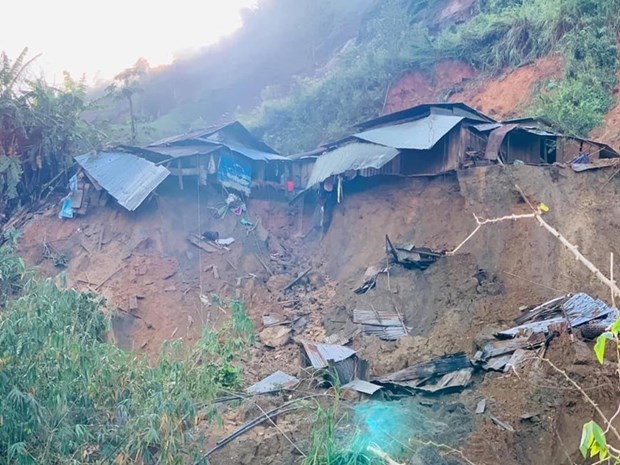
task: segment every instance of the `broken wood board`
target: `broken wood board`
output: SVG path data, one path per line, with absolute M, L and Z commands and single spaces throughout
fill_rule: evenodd
M 494 357 L 487 360 L 482 366 L 483 369 L 487 371 L 494 371 L 503 372 L 506 366 L 512 358 L 512 353 L 506 354 Z
M 197 247 L 204 251 L 208 253 L 214 253 L 218 251 L 218 248 L 208 243 L 203 241 L 197 234 L 190 234 L 188 237 L 188 241 Z
M 134 311 L 138 310 L 138 297 L 134 295 L 131 295 L 129 299 L 129 309 L 130 311 Z
M 478 352 L 475 357 L 475 361 L 484 361 L 507 354 L 510 354 L 519 349 L 528 348 L 533 349 L 538 347 L 545 342 L 545 337 L 543 333 L 535 333 L 528 337 L 520 337 L 512 339 L 491 341 L 485 344 L 481 351 Z
M 438 376 L 457 371 L 467 368 L 471 368 L 471 362 L 465 353 L 457 353 L 436 358 L 423 362 L 417 364 L 383 377 L 378 380 L 383 383 L 394 383 Z

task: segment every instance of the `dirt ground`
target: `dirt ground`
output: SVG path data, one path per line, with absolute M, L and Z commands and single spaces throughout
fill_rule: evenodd
M 279 369 L 306 379 L 295 340 L 302 338 L 319 342 L 339 330 L 354 328 L 351 318 L 354 308 L 398 309 L 412 334 L 393 343 L 357 334 L 351 346 L 369 361 L 373 376 L 386 374 L 432 356 L 462 351 L 473 357 L 477 342 L 498 329 L 511 325 L 521 306 L 536 304 L 568 292 L 585 292 L 608 301 L 608 290 L 592 277 L 548 232 L 529 219 L 486 225 L 453 256 L 443 257 L 425 271 L 391 268 L 389 278 L 380 275 L 376 288 L 361 296 L 354 293 L 368 267 L 385 265 L 385 234 L 393 241 L 444 250 L 455 249 L 476 228 L 474 217 L 487 218 L 529 212 L 514 187 L 517 183 L 531 199 L 551 207 L 546 218 L 604 272 L 608 272 L 609 252 L 620 252 L 618 195 L 620 176 L 609 181 L 609 169 L 577 174 L 563 167 L 492 166 L 429 179 L 356 180 L 344 186 L 344 201 L 337 206 L 325 237 L 309 234 L 313 205 L 291 204 L 273 194 L 249 200 L 246 218 L 257 227 L 244 226 L 233 212 L 218 220 L 213 213 L 223 203 L 224 195 L 215 189 L 201 191 L 188 186 L 182 192 L 165 185 L 158 197 L 133 215 L 112 204 L 91 209 L 85 217 L 74 220 L 59 220 L 55 206 L 36 216 L 24 226 L 19 251 L 42 275 L 56 277 L 63 272 L 70 287 L 101 292 L 117 311 L 113 333 L 119 346 L 155 357 L 163 341 L 181 338 L 192 344 L 204 326 L 216 325 L 227 316 L 219 307 L 202 302 L 212 294 L 243 300 L 260 337 L 243 372 L 248 385 Z M 454 445 L 474 464 L 567 464 L 579 458 L 578 445 L 581 425 L 593 417 L 592 409 L 543 362 L 537 361 L 512 374 L 478 373 L 471 388 L 449 395 L 414 397 L 415 402 L 432 407 L 419 421 L 464 428 L 462 441 Z M 212 463 L 300 463 L 300 455 L 282 433 L 303 449 L 309 445 L 313 414 L 306 411 L 279 417 L 277 429 L 263 424 L 214 455 Z M 614 411 L 619 395 L 613 366 L 598 367 L 588 344 L 564 336 L 552 342 L 546 356 L 589 388 L 605 411 Z M 223 427 L 206 430 L 210 446 L 247 420 L 261 415 L 260 410 L 280 405 L 287 398 L 278 396 L 247 400 L 239 410 L 222 407 Z M 263 316 L 306 321 L 281 348 L 266 347 Z M 209 229 L 236 240 L 228 249 L 207 253 L 189 243 L 186 236 Z M 487 415 L 473 415 L 477 403 L 482 398 L 488 399 L 488 411 L 513 427 L 513 432 L 501 430 Z M 61 271 L 43 256 L 44 243 L 66 257 L 67 267 Z M 282 291 L 288 281 L 312 265 L 312 272 L 290 291 Z M 295 395 L 322 393 L 306 381 Z M 409 463 L 441 463 L 437 457 L 426 461 L 417 454 Z M 449 454 L 446 463 L 463 463 Z M 481 269 L 486 273 L 482 281 L 474 277 Z
M 401 110 L 419 104 L 440 101 L 463 102 L 484 113 L 498 120 L 521 116 L 528 113 L 528 109 L 536 95 L 537 86 L 549 80 L 562 78 L 563 68 L 562 58 L 558 54 L 538 59 L 532 63 L 513 69 L 507 70 L 497 76 L 480 75 L 467 63 L 455 61 L 445 61 L 438 64 L 431 73 L 418 71 L 405 75 L 390 89 L 386 102 L 385 113 Z

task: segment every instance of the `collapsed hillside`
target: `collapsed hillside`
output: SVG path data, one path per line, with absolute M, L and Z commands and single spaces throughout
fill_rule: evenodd
M 511 327 L 522 306 L 539 304 L 562 294 L 583 292 L 608 301 L 609 290 L 591 275 L 557 240 L 530 218 L 484 226 L 456 255 L 441 257 L 425 271 L 392 266 L 389 276 L 379 274 L 375 288 L 363 294 L 355 294 L 369 266 L 384 267 L 386 233 L 394 242 L 451 251 L 475 229 L 474 214 L 482 219 L 530 212 L 513 186 L 518 185 L 530 199 L 550 206 L 545 218 L 606 273 L 610 252 L 618 253 L 618 181 L 607 169 L 577 174 L 562 167 L 492 166 L 434 178 L 364 180 L 345 185 L 343 202 L 336 206 L 327 234 L 312 233 L 314 204 L 290 206 L 274 194 L 247 202 L 251 225 L 244 226 L 232 211 L 217 219 L 213 213 L 223 205 L 225 194 L 214 190 L 200 193 L 189 185 L 183 193 L 165 187 L 155 201 L 133 215 L 112 204 L 93 208 L 86 217 L 68 221 L 58 219 L 53 208 L 35 215 L 24 227 L 19 252 L 44 275 L 58 275 L 57 263 L 67 263 L 62 276 L 71 287 L 102 293 L 116 312 L 113 335 L 120 346 L 156 357 L 162 341 L 180 338 L 192 344 L 204 327 L 215 329 L 227 313 L 212 296 L 242 298 L 259 333 L 259 341 L 243 369 L 247 386 L 280 369 L 305 380 L 300 392 L 317 392 L 300 362 L 299 347 L 291 338 L 322 342 L 327 334 L 352 333 L 352 348 L 370 363 L 372 376 L 382 376 L 429 358 L 463 351 L 471 357 L 492 332 Z M 470 387 L 452 394 L 418 395 L 400 403 L 368 403 L 371 418 L 378 414 L 374 407 L 412 415 L 419 423 L 460 429 L 454 443 L 439 431 L 425 439 L 453 444 L 475 464 L 562 464 L 576 458 L 581 425 L 595 415 L 591 407 L 544 363 L 536 360 L 506 374 L 477 372 Z M 281 432 L 306 452 L 310 446 L 311 414 L 299 412 L 280 417 L 277 429 L 263 424 L 214 454 L 213 463 L 297 463 L 299 455 Z M 598 366 L 588 345 L 564 333 L 548 345 L 547 356 L 587 389 L 605 412 L 613 412 L 618 394 L 612 365 Z M 393 343 L 354 332 L 353 309 L 370 307 L 383 311 L 397 308 L 410 330 L 409 335 Z M 244 409 L 222 407 L 225 422 L 221 430 L 206 430 L 210 445 L 261 411 L 281 404 L 286 398 L 268 396 L 244 401 Z M 234 238 L 228 249 L 203 250 L 188 242 L 188 234 L 217 230 L 222 238 Z M 289 335 L 266 327 L 267 321 L 303 321 Z M 290 290 L 283 290 L 298 273 L 312 266 L 312 271 Z M 436 454 L 433 462 L 414 446 L 419 463 L 442 463 Z M 489 415 L 474 415 L 479 400 L 486 399 Z M 397 448 L 389 451 L 404 460 L 415 452 Z M 420 431 L 404 429 L 402 441 L 416 435 Z M 497 425 L 489 414 L 510 425 L 510 431 Z M 448 454 L 446 463 L 462 463 Z

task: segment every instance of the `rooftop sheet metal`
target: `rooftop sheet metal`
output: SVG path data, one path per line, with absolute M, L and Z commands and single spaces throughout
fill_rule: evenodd
M 164 138 L 151 143 L 148 147 L 167 145 L 173 144 L 181 142 L 189 141 L 208 136 L 227 127 L 235 124 L 237 122 L 231 122 L 221 125 L 208 127 L 203 129 L 198 130 L 182 134 Z
M 134 211 L 147 197 L 170 173 L 165 167 L 156 165 L 146 160 L 131 154 L 116 152 L 93 152 L 75 157 L 76 162 L 104 189 L 124 207 L 130 211 Z
M 397 156 L 400 152 L 393 148 L 379 145 L 361 142 L 355 142 L 340 147 L 317 158 L 306 188 L 310 188 L 333 175 L 338 175 L 350 170 L 358 170 L 370 168 L 379 169 Z
M 463 103 L 434 103 L 418 105 L 411 108 L 379 117 L 356 125 L 359 129 L 366 129 L 389 123 L 395 123 L 399 121 L 410 120 L 424 117 L 430 113 L 450 114 L 463 117 L 469 120 L 484 122 L 494 122 L 493 119 L 479 112 L 473 108 Z
M 154 152 L 158 154 L 175 158 L 187 157 L 189 156 L 206 155 L 212 153 L 222 148 L 222 145 L 208 144 L 203 144 L 201 145 L 194 145 L 184 146 L 186 145 L 176 146 L 148 147 L 148 151 Z
M 367 381 L 355 379 L 341 387 L 342 389 L 355 391 L 366 394 L 371 395 L 378 391 L 383 387 L 378 385 Z
M 281 371 L 277 371 L 255 384 L 247 388 L 247 392 L 253 394 L 265 394 L 282 390 L 291 389 L 299 383 L 298 379 Z
M 571 297 L 562 304 L 563 312 L 556 317 L 551 318 L 541 321 L 537 321 L 520 325 L 498 333 L 500 335 L 506 337 L 513 337 L 524 333 L 549 332 L 549 326 L 566 322 L 566 316 L 573 328 L 595 319 L 602 318 L 613 312 L 613 308 L 609 306 L 599 299 L 595 299 L 584 293 L 578 293 Z
M 329 365 L 328 361 L 340 362 L 356 354 L 355 351 L 347 347 L 337 345 L 323 344 L 303 340 L 301 343 L 306 354 L 312 366 L 317 369 L 327 368 Z
M 290 159 L 284 156 L 276 154 L 258 150 L 240 145 L 231 143 L 224 141 L 219 141 L 211 138 L 207 138 L 203 139 L 211 143 L 216 143 L 228 147 L 231 151 L 236 152 L 252 160 L 259 161 L 283 161 L 290 162 Z
M 405 123 L 381 127 L 356 134 L 355 137 L 370 142 L 399 149 L 426 150 L 430 149 L 444 136 L 464 119 L 462 116 L 435 114 L 431 114 L 424 118 Z

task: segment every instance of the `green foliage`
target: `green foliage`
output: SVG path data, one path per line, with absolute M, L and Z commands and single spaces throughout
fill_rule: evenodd
M 616 343 L 616 347 L 620 350 L 620 342 L 619 338 L 620 330 L 620 320 L 618 320 L 612 324 L 609 331 L 606 332 L 599 336 L 594 347 L 594 351 L 598 361 L 602 364 L 604 361 L 605 353 L 606 349 L 607 341 L 612 341 Z
M 617 57 L 616 35 L 619 31 L 620 0 L 484 0 L 480 2 L 478 14 L 464 24 L 443 29 L 431 35 L 422 25 L 440 3 L 418 2 L 414 5 L 403 0 L 389 0 L 379 5 L 360 33 L 357 43 L 338 56 L 336 64 L 321 76 L 296 80 L 288 96 L 279 96 L 271 90 L 264 91 L 262 104 L 245 121 L 270 143 L 286 153 L 313 148 L 320 143 L 347 135 L 353 123 L 381 114 L 388 87 L 405 72 L 417 69 L 428 69 L 441 60 L 452 59 L 468 62 L 481 72 L 496 73 L 507 67 L 515 67 L 555 52 L 564 54 L 565 76 L 561 81 L 547 83 L 535 100 L 534 113 L 548 118 L 557 128 L 570 134 L 583 136 L 600 123 L 612 104 L 612 91 L 616 81 Z
M 12 465 L 54 463 L 180 464 L 200 458 L 200 439 L 193 429 L 200 420 L 215 418 L 212 400 L 223 390 L 233 390 L 241 386 L 241 371 L 236 362 L 252 336 L 242 304 L 234 303 L 232 320 L 217 332 L 206 330 L 194 348 L 188 349 L 178 342 L 165 345 L 156 364 L 150 364 L 146 358 L 125 352 L 103 341 L 110 322 L 102 311 L 104 303 L 98 295 L 58 289 L 51 281 L 22 281 L 23 290 L 18 298 L 8 301 L 0 316 L 0 464 Z M 0 271 L 12 256 L 7 248 L 0 251 Z M 19 280 L 23 263 L 12 275 L 14 280 Z
M 583 426 L 581 439 L 579 449 L 585 459 L 589 457 L 594 458 L 598 456 L 601 461 L 605 459 L 609 456 L 605 434 L 601 427 L 595 421 L 590 421 Z
M 0 53 L 0 211 L 8 204 L 13 206 L 34 200 L 40 195 L 44 185 L 72 164 L 71 156 L 79 152 L 91 150 L 100 141 L 100 135 L 81 117 L 90 107 L 86 100 L 86 83 L 75 81 L 66 73 L 62 87 L 53 87 L 40 79 L 32 81 L 25 78 L 25 73 L 32 60 L 27 61 L 27 48 L 12 62 L 5 53 Z
M 432 62 L 433 58 L 428 52 L 430 47 L 428 31 L 412 24 L 418 10 L 410 10 L 409 2 L 401 0 L 388 0 L 381 3 L 375 15 L 366 25 L 363 35 L 369 38 L 367 42 L 359 43 L 351 46 L 337 56 L 336 61 L 322 76 L 310 78 L 300 78 L 295 81 L 288 96 L 269 98 L 271 90 L 267 89 L 262 103 L 252 115 L 244 118 L 244 122 L 269 143 L 286 153 L 312 148 L 318 144 L 345 135 L 356 122 L 375 116 L 381 111 L 389 85 L 406 70 L 424 63 Z

